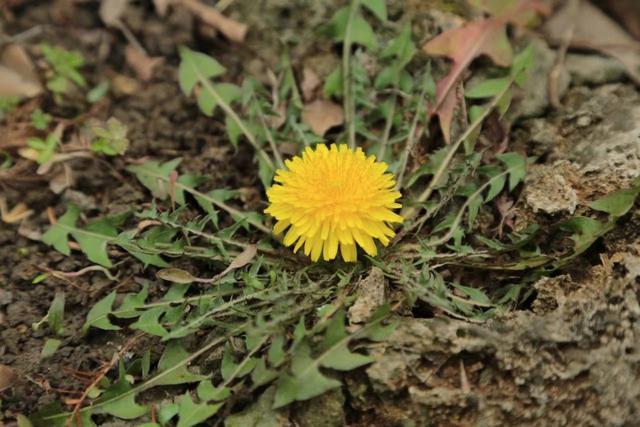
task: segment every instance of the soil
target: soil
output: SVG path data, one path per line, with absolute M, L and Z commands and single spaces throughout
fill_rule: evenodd
M 640 400 L 640 212 L 637 208 L 564 274 L 538 281 L 528 305 L 479 325 L 444 317 L 428 318 L 402 317 L 397 331 L 374 352 L 376 363 L 348 375 L 344 389 L 292 407 L 287 425 L 422 426 L 513 425 L 638 426 Z M 321 78 L 333 68 L 321 69 L 332 48 L 307 29 L 323 24 L 335 8 L 336 1 L 314 2 L 307 11 L 308 1 L 235 2 L 230 16 L 241 17 L 251 29 L 248 41 L 241 48 L 205 32 L 188 12 L 175 7 L 165 18 L 158 17 L 149 1 L 134 5 L 125 20 L 150 55 L 166 58 L 149 83 L 138 82 L 124 60 L 125 40 L 119 32 L 103 27 L 94 3 L 61 1 L 27 2 L 12 9 L 14 18 L 4 24 L 4 31 L 12 35 L 36 26 L 42 30 L 30 43 L 45 42 L 81 50 L 88 61 L 85 74 L 91 86 L 107 78 L 124 77 L 135 89 L 114 88 L 114 93 L 93 107 L 92 115 L 102 119 L 114 116 L 128 126 L 130 143 L 127 159 L 181 157 L 183 170 L 209 176 L 211 188 L 261 189 L 248 146 L 235 150 L 224 141 L 222 124 L 199 113 L 193 101 L 182 95 L 176 82 L 178 59 L 175 46 L 185 44 L 215 55 L 230 71 L 231 80 L 243 70 L 260 78 L 279 61 L 283 43 L 296 42 L 291 54 L 296 71 L 313 64 Z M 92 330 L 86 337 L 78 333 L 92 304 L 112 290 L 136 292 L 140 278 L 150 279 L 152 295 L 164 293 L 167 285 L 155 279 L 155 270 L 121 258 L 119 281 L 111 281 L 99 272 L 63 280 L 52 276 L 37 285 L 31 280 L 45 269 L 76 271 L 87 265 L 85 257 L 76 251 L 67 257 L 28 237 L 15 226 L 0 223 L 0 363 L 9 366 L 19 378 L 13 387 L 1 395 L 0 422 L 72 396 L 87 385 L 87 373 L 97 372 L 130 337 L 127 333 Z M 517 222 L 535 217 L 552 218 L 584 210 L 587 203 L 598 196 L 627 185 L 640 174 L 640 93 L 618 72 L 613 79 L 602 76 L 612 65 L 606 62 L 594 71 L 595 86 L 581 67 L 578 83 L 567 87 L 562 110 L 552 112 L 544 98 L 512 130 L 512 146 L 539 157 L 518 207 Z M 117 157 L 106 161 L 78 160 L 73 163 L 74 185 L 59 196 L 48 189 L 47 179 L 13 181 L 1 187 L 10 207 L 21 200 L 37 213 L 23 226 L 36 234 L 48 226 L 48 207 L 60 216 L 70 201 L 80 204 L 88 217 L 113 213 L 150 203 L 145 189 L 125 172 L 126 161 Z M 40 352 L 49 331 L 31 328 L 44 317 L 57 291 L 66 293 L 65 334 L 61 348 L 50 358 L 40 361 Z M 442 29 L 448 12 L 436 12 L 410 1 L 422 38 Z M 55 116 L 74 117 L 78 105 L 46 105 Z M 157 341 L 142 338 L 131 351 L 137 353 L 150 349 L 157 356 Z M 245 197 L 246 208 L 256 209 L 256 197 Z M 35 166 L 26 166 L 25 175 L 35 176 Z M 402 14 L 394 1 L 389 13 Z M 444 2 L 447 10 L 456 10 L 455 2 Z M 549 68 L 536 70 L 544 80 Z

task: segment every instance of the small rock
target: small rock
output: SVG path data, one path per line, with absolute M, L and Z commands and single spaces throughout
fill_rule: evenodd
M 542 115 L 549 106 L 548 81 L 549 73 L 555 65 L 556 57 L 556 52 L 549 47 L 543 40 L 535 39 L 532 43 L 534 50 L 534 64 L 529 72 L 527 80 L 523 88 L 524 92 L 515 114 L 519 117 L 537 117 Z M 560 98 L 565 94 L 568 89 L 571 82 L 571 76 L 564 66 L 559 74 L 557 91 Z
M 602 56 L 597 55 L 575 54 L 572 53 L 567 55 L 565 65 L 571 77 L 573 85 L 598 85 L 622 81 L 625 76 L 625 69 L 623 65 L 616 60 Z
M 385 300 L 385 284 L 383 272 L 377 267 L 373 267 L 368 276 L 359 282 L 357 288 L 358 296 L 353 305 L 349 308 L 348 317 L 351 324 L 365 323 L 377 308 L 384 304 Z
M 294 418 L 300 427 L 339 427 L 345 425 L 345 416 L 344 411 L 345 397 L 341 389 L 335 389 L 309 400 L 295 404 Z
M 569 181 L 565 178 L 567 169 L 571 169 L 569 162 L 558 162 L 552 165 L 544 165 L 533 168 L 527 177 L 524 193 L 525 199 L 528 205 L 536 212 L 541 211 L 549 214 L 553 214 L 566 211 L 572 214 L 575 210 L 578 202 L 577 194 Z
M 0 289 L 0 306 L 5 306 L 9 304 L 13 301 L 13 296 L 12 292 L 9 291 L 4 289 Z

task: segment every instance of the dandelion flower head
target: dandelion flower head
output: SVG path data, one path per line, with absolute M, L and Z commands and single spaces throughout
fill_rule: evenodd
M 351 263 L 357 259 L 357 246 L 361 247 L 370 257 L 377 254 L 376 240 L 386 247 L 395 233 L 389 224 L 402 222 L 402 217 L 392 211 L 402 206 L 395 201 L 402 196 L 395 188 L 395 181 L 392 174 L 386 173 L 387 165 L 382 162 L 377 162 L 375 156 L 367 157 L 361 148 L 353 150 L 344 145 L 320 145 L 314 149 L 309 147 L 301 155 L 286 161 L 287 170 L 277 170 L 273 185 L 267 192 L 269 207 L 264 211 L 277 219 L 273 233 L 279 234 L 288 229 L 283 240 L 285 246 L 294 245 L 294 253 L 304 246 L 304 253 L 316 262 L 321 256 L 328 261 L 336 258 L 339 249 L 343 259 Z

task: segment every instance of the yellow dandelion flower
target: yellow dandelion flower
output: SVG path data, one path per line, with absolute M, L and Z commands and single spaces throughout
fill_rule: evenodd
M 285 162 L 288 170 L 278 170 L 274 179 L 276 183 L 267 192 L 270 206 L 264 211 L 277 219 L 273 232 L 278 235 L 289 228 L 282 242 L 287 246 L 295 245 L 294 253 L 304 246 L 304 253 L 316 262 L 322 254 L 325 260 L 335 259 L 339 248 L 343 259 L 351 263 L 357 259 L 357 244 L 369 255 L 374 256 L 378 253 L 374 238 L 386 247 L 395 233 L 389 224 L 402 222 L 402 217 L 392 211 L 402 206 L 395 201 L 402 195 L 394 189 L 395 181 L 391 173 L 386 173 L 387 165 L 382 162 L 376 162 L 375 156 L 366 156 L 360 147 L 355 152 L 344 145 L 334 146 L 317 145 L 316 149 L 306 148 L 303 154 Z

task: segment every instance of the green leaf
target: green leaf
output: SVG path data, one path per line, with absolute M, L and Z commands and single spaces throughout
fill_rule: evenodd
M 136 309 L 144 304 L 146 299 L 148 295 L 148 291 L 149 283 L 145 281 L 142 288 L 138 293 L 134 294 L 127 294 L 124 299 L 122 303 L 118 308 L 116 317 L 121 318 L 130 318 L 137 317 L 141 314 Z
M 173 340 L 168 343 L 158 363 L 158 371 L 161 372 L 174 368 L 191 355 L 181 346 L 183 345 L 177 340 Z M 209 377 L 191 373 L 187 368 L 187 366 L 181 366 L 177 369 L 175 369 L 168 375 L 162 376 L 161 379 L 155 382 L 156 385 L 171 385 L 195 382 L 205 380 Z
M 87 314 L 87 318 L 82 328 L 84 334 L 91 327 L 93 327 L 105 330 L 118 330 L 121 328 L 112 324 L 108 317 L 108 316 L 112 311 L 112 306 L 116 296 L 116 292 L 112 290 L 112 292 L 96 303 Z
M 146 188 L 150 190 L 154 197 L 156 197 L 161 200 L 165 200 L 169 194 L 169 186 L 168 182 L 170 175 L 177 167 L 181 161 L 180 157 L 164 163 L 162 163 L 155 161 L 149 161 L 141 165 L 128 166 L 127 170 L 135 174 L 138 179 Z
M 263 392 L 256 402 L 253 403 L 247 408 L 241 412 L 228 416 L 225 420 L 225 427 L 283 427 L 283 415 L 273 409 L 273 404 L 275 391 L 275 387 L 270 387 Z
M 349 339 L 345 327 L 345 315 L 343 310 L 339 310 L 334 316 L 328 326 L 321 347 L 324 351 L 319 358 L 321 365 L 325 367 L 343 371 L 348 371 L 372 362 L 374 360 L 369 356 L 351 352 L 348 348 Z
M 47 339 L 44 344 L 41 353 L 40 357 L 41 359 L 45 359 L 53 355 L 57 350 L 61 344 L 61 341 L 57 339 Z
M 637 197 L 640 192 L 640 188 L 634 188 L 619 190 L 606 195 L 588 205 L 593 209 L 607 213 L 613 217 L 616 218 L 626 215 L 633 206 Z
M 377 40 L 374 31 L 364 17 L 357 11 L 352 23 L 351 32 L 351 42 L 362 45 L 373 51 L 377 46 Z M 346 33 L 349 17 L 349 7 L 343 7 L 336 12 L 326 28 L 326 33 L 333 38 L 336 42 L 340 42 L 344 41 Z
M 224 74 L 226 70 L 220 63 L 213 58 L 205 54 L 194 51 L 186 47 L 182 46 L 178 48 L 181 61 L 179 67 L 178 79 L 180 87 L 184 94 L 189 96 L 198 81 L 201 77 L 207 79 L 215 77 Z
M 178 403 L 171 403 L 162 406 L 158 412 L 158 420 L 163 426 L 167 424 L 171 419 L 177 415 L 180 407 Z
M 492 98 L 498 95 L 503 92 L 510 83 L 510 79 L 508 77 L 499 78 L 489 79 L 485 80 L 465 91 L 465 97 L 473 99 Z
M 527 159 L 523 156 L 517 153 L 510 152 L 512 153 L 506 153 L 500 154 L 496 157 L 505 164 L 509 171 L 509 191 L 513 191 L 518 184 L 523 180 L 526 174 L 526 169 Z
M 276 370 L 267 368 L 265 360 L 262 358 L 257 361 L 256 365 L 251 374 L 251 379 L 254 386 L 258 387 L 266 384 L 274 380 L 278 377 L 278 371 Z
M 64 320 L 65 300 L 65 296 L 64 292 L 57 292 L 49 308 L 47 315 L 47 322 L 49 326 L 53 333 L 57 336 L 63 336 L 64 328 L 63 324 Z
M 147 310 L 142 313 L 136 322 L 131 324 L 129 328 L 140 330 L 155 336 L 164 337 L 168 334 L 167 330 L 162 326 L 159 320 L 161 316 L 165 313 L 165 307 L 156 307 Z
M 522 87 L 526 82 L 528 75 L 528 71 L 533 67 L 535 55 L 534 54 L 533 44 L 530 43 L 527 47 L 517 54 L 515 56 L 512 63 L 511 72 L 511 76 L 513 77 L 516 84 Z
M 215 387 L 212 382 L 209 380 L 200 382 L 196 390 L 198 398 L 202 401 L 221 401 L 227 399 L 231 394 L 231 390 L 227 387 Z
M 62 226 L 74 227 L 80 212 L 78 208 L 74 205 L 69 205 L 64 215 L 58 219 L 57 223 L 52 225 L 46 233 L 42 237 L 42 241 L 47 244 L 54 247 L 56 250 L 65 255 L 70 255 L 70 249 L 68 241 L 69 230 Z
M 103 80 L 97 85 L 88 92 L 86 97 L 87 101 L 91 103 L 95 103 L 102 99 L 108 92 L 110 88 L 110 82 L 107 80 Z
M 291 373 L 287 372 L 281 375 L 277 383 L 277 387 L 274 404 L 274 408 L 278 408 L 286 405 L 294 401 L 299 401 L 306 400 L 319 395 L 331 389 L 336 388 L 341 386 L 340 381 L 327 377 L 321 373 L 316 362 L 311 357 L 311 349 L 306 341 L 302 341 L 292 356 Z
M 213 404 L 203 403 L 197 404 L 193 402 L 191 395 L 187 392 L 183 397 L 180 403 L 178 415 L 179 419 L 176 427 L 190 427 L 205 421 L 217 413 L 220 408 L 222 407 L 223 403 L 217 403 Z
M 573 232 L 571 238 L 574 242 L 574 252 L 573 256 L 577 256 L 585 251 L 600 237 L 613 228 L 614 224 L 612 223 L 602 223 L 599 221 L 592 218 L 581 216 L 577 216 L 565 222 L 561 226 L 562 230 Z
M 130 420 L 135 419 L 147 413 L 148 409 L 146 406 L 137 404 L 135 400 L 135 393 L 130 393 L 132 388 L 124 374 L 124 367 L 120 364 L 120 376 L 119 380 L 103 393 L 101 397 L 95 402 L 97 407 L 96 412 L 109 414 L 119 418 Z M 122 398 L 117 397 L 122 395 Z
M 230 141 L 235 148 L 237 148 L 240 137 L 243 133 L 239 126 L 237 122 L 230 117 L 231 116 L 225 115 L 225 127 Z
M 339 96 L 343 93 L 343 84 L 342 71 L 340 66 L 337 66 L 326 78 L 323 87 L 323 92 L 326 97 Z
M 386 21 L 387 17 L 386 0 L 361 0 L 363 6 L 370 10 L 378 19 L 382 21 Z

